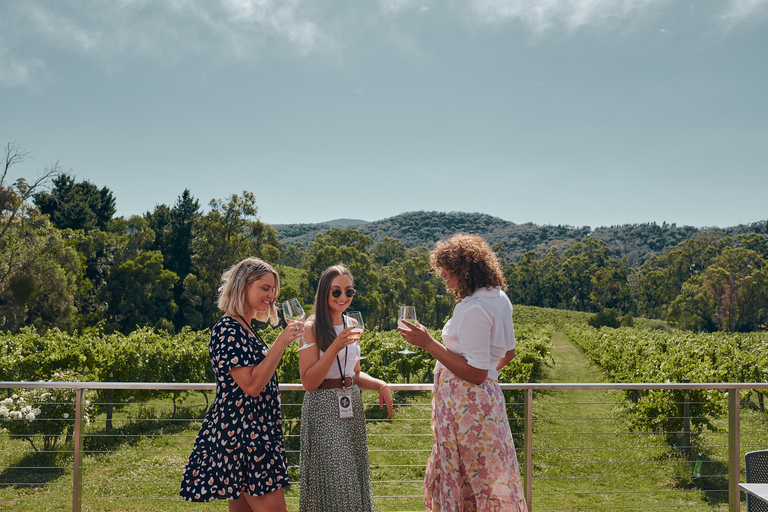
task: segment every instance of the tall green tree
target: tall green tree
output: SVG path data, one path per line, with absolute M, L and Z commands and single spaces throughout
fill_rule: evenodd
M 705 293 L 712 297 L 717 307 L 717 321 L 719 330 L 731 332 L 752 330 L 765 321 L 766 295 L 765 262 L 758 252 L 741 247 L 727 249 L 719 256 L 713 259 L 711 265 L 704 271 L 703 282 Z
M 192 244 L 195 226 L 201 217 L 199 201 L 193 198 L 189 190 L 185 189 L 178 199 L 171 213 L 168 237 L 168 247 L 163 253 L 166 257 L 166 267 L 180 276 L 185 276 L 192 272 L 193 267 L 192 260 Z
M 106 289 L 108 308 L 108 319 L 111 327 L 124 333 L 130 332 L 139 327 L 167 326 L 176 311 L 176 305 L 173 299 L 173 285 L 178 279 L 177 275 L 163 267 L 163 255 L 155 251 L 149 251 L 140 253 L 135 259 L 129 260 L 112 269 Z
M 703 275 L 699 274 L 691 277 L 683 286 L 679 294 L 673 299 L 669 305 L 666 317 L 666 321 L 674 327 L 687 330 L 713 332 L 718 330 L 716 319 L 717 315 L 717 308 L 712 296 L 705 291 L 703 284 Z
M 74 178 L 67 174 L 60 174 L 53 179 L 53 188 L 51 193 L 40 192 L 34 196 L 34 201 L 42 213 L 49 215 L 54 226 L 60 229 L 80 229 L 84 230 L 99 229 L 105 229 L 116 211 L 115 200 L 111 191 L 106 186 L 100 189 L 88 181 L 75 182 Z
M 165 205 L 158 205 L 153 212 L 145 213 L 145 218 L 156 235 L 152 250 L 160 251 L 163 255 L 165 267 L 179 276 L 179 280 L 174 287 L 174 300 L 179 307 L 173 320 L 176 330 L 180 329 L 190 321 L 197 326 L 202 319 L 194 310 L 194 302 L 196 295 L 191 290 L 187 290 L 185 283 L 197 290 L 197 279 L 186 280 L 192 275 L 193 269 L 192 257 L 193 253 L 192 244 L 196 227 L 200 220 L 200 211 L 199 202 L 193 198 L 189 190 L 185 189 L 178 198 L 174 207 L 170 208 Z
M 187 304 L 183 307 L 185 324 L 198 328 L 209 326 L 215 321 L 219 314 L 217 304 L 217 292 L 223 272 L 235 263 L 249 256 L 263 257 L 266 261 L 276 264 L 279 257 L 278 241 L 274 229 L 257 220 L 257 208 L 253 192 L 244 191 L 242 196 L 235 194 L 226 199 L 214 199 L 209 204 L 210 211 L 200 217 L 199 222 L 194 223 L 193 238 L 190 245 L 192 252 L 192 266 L 195 279 L 184 279 L 184 284 L 194 285 L 194 291 L 190 289 L 184 291 L 185 300 L 195 300 L 196 304 Z M 198 320 L 202 321 L 200 325 L 192 324 Z
M 0 177 L 0 329 L 14 331 L 25 325 L 34 325 L 39 328 L 54 327 L 70 329 L 74 322 L 74 300 L 77 277 L 81 271 L 76 252 L 67 245 L 58 232 L 42 214 L 31 205 L 33 195 L 60 174 L 57 164 L 40 174 L 34 181 L 28 181 L 23 177 L 11 182 L 10 173 L 13 167 L 23 162 L 29 155 L 22 145 L 8 144 L 5 149 L 2 173 Z

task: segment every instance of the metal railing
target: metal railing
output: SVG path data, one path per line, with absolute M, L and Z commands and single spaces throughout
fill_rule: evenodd
M 638 480 L 655 478 L 654 473 L 674 473 L 669 468 L 678 465 L 698 467 L 700 475 L 722 483 L 719 488 L 699 488 L 695 491 L 707 496 L 709 510 L 726 507 L 731 512 L 740 511 L 741 497 L 738 484 L 742 476 L 743 451 L 753 448 L 768 448 L 767 432 L 756 432 L 757 446 L 741 446 L 741 392 L 768 389 L 768 383 L 718 383 L 542 384 L 501 384 L 502 390 L 516 392 L 524 398 L 507 406 L 520 412 L 510 421 L 518 449 L 526 499 L 530 510 L 579 509 L 584 505 L 563 505 L 586 496 L 594 501 L 604 496 L 649 492 L 635 489 Z M 84 501 L 111 500 L 102 489 L 123 486 L 135 487 L 137 496 L 116 499 L 178 501 L 178 482 L 195 438 L 196 429 L 208 404 L 191 404 L 204 410 L 186 417 L 176 415 L 177 403 L 88 403 L 84 393 L 102 390 L 177 392 L 215 392 L 215 384 L 119 383 L 85 382 L 0 382 L 0 389 L 69 389 L 75 392 L 74 411 L 66 437 L 66 449 L 48 451 L 48 465 L 25 465 L 24 461 L 19 462 L 21 434 L 0 434 L 0 460 L 14 462 L 0 464 L 0 510 L 10 509 L 17 504 L 41 501 L 58 502 L 56 510 L 69 510 L 61 497 L 38 498 L 28 493 L 15 497 L 8 493 L 15 489 L 41 489 L 51 485 L 71 486 L 71 511 L 80 511 Z M 656 460 L 616 459 L 611 453 L 625 454 L 635 449 L 646 449 L 625 444 L 588 446 L 575 444 L 577 440 L 607 436 L 614 438 L 629 435 L 636 439 L 656 434 L 611 430 L 600 426 L 600 422 L 616 420 L 616 411 L 608 412 L 606 417 L 581 418 L 578 413 L 586 406 L 578 402 L 557 404 L 561 408 L 573 411 L 574 416 L 553 415 L 554 405 L 545 399 L 549 394 L 567 391 L 599 392 L 663 390 L 719 390 L 725 395 L 724 406 L 728 416 L 721 419 L 717 443 L 705 447 L 708 453 L 706 460 L 693 460 L 689 451 L 703 448 L 692 446 L 687 431 L 680 432 L 679 448 L 687 457 L 670 458 L 668 449 Z M 368 420 L 369 447 L 377 508 L 403 505 L 419 511 L 425 462 L 431 449 L 429 384 L 391 384 L 393 395 L 421 394 L 421 400 L 397 402 L 392 423 L 380 416 Z M 156 454 L 172 461 L 166 472 L 177 477 L 175 481 L 139 482 L 139 473 L 157 461 L 139 464 L 97 463 L 107 455 L 125 451 L 120 443 L 136 444 L 157 438 L 172 442 L 180 439 L 176 450 L 164 450 L 151 446 L 133 452 Z M 285 433 L 292 483 L 297 483 L 298 459 L 298 420 L 300 403 L 283 403 L 284 411 L 291 407 L 299 409 L 285 416 Z M 136 411 L 127 415 L 106 418 L 103 411 L 108 407 L 156 407 L 173 405 L 173 415 Z M 623 465 L 647 468 L 641 476 L 619 476 L 603 467 Z M 36 470 L 55 473 L 55 482 L 20 481 L 12 475 L 17 473 L 29 478 Z M 657 496 L 667 493 L 685 496 L 691 489 L 661 482 Z M 126 473 L 123 481 L 102 481 L 97 478 L 115 467 Z M 102 413 L 97 418 L 87 418 L 84 410 L 95 405 L 101 407 Z M 590 505 L 590 509 L 632 508 L 625 505 L 613 506 L 608 498 L 604 504 Z M 302 392 L 301 384 L 280 384 L 281 392 Z M 129 432 L 119 427 L 120 422 L 152 427 Z M 176 485 L 174 495 L 163 496 L 156 486 Z M 567 436 L 572 442 L 566 446 L 548 441 L 559 436 Z M 596 481 L 607 483 L 605 491 L 592 490 Z M 298 492 L 287 493 L 288 503 L 296 504 Z M 706 474 L 707 465 L 723 470 L 718 474 Z M 388 426 L 394 424 L 407 426 L 394 434 Z M 553 432 L 546 429 L 546 423 L 559 423 Z M 603 405 L 615 408 L 617 401 L 607 400 Z M 649 508 L 675 508 L 673 504 Z M 61 479 L 71 471 L 71 481 Z M 84 479 L 86 472 L 96 480 Z M 591 460 L 589 453 L 600 453 Z M 51 421 L 44 417 L 34 421 Z M 86 427 L 88 420 L 96 423 Z

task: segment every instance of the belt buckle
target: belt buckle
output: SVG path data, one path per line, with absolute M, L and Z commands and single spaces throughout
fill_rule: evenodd
M 351 377 L 346 377 L 342 378 L 342 389 L 346 391 L 346 390 L 350 390 L 354 384 L 354 379 Z M 349 386 L 346 385 L 346 384 L 348 378 L 350 382 Z

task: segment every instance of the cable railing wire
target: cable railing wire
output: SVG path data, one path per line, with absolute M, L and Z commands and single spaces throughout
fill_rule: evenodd
M 70 501 L 70 496 L 25 494 L 11 495 L 12 491 L 31 487 L 43 492 L 70 487 L 82 490 L 76 503 L 108 501 L 154 502 L 178 500 L 178 485 L 200 421 L 210 403 L 180 401 L 116 402 L 93 401 L 88 404 L 102 411 L 79 431 L 81 446 L 56 450 L 24 450 L 25 434 L 0 433 L 4 449 L 0 453 L 20 463 L 0 467 L 0 504 Z M 623 412 L 607 416 L 577 416 L 545 415 L 549 402 L 537 403 L 534 392 L 544 390 L 649 390 L 716 389 L 728 394 L 728 399 L 715 402 L 733 415 L 733 407 L 758 408 L 757 403 L 733 399 L 741 389 L 767 389 L 768 384 L 749 383 L 621 384 L 503 384 L 502 389 L 527 393 L 526 401 L 509 401 L 506 409 L 521 412 L 535 403 L 536 409 L 526 427 L 526 415 L 510 417 L 529 504 L 535 504 L 535 510 L 567 510 L 581 508 L 566 506 L 549 507 L 549 497 L 590 496 L 641 496 L 648 491 L 618 488 L 641 480 L 664 483 L 665 479 L 650 475 L 618 476 L 600 472 L 617 466 L 645 468 L 645 472 L 658 471 L 662 468 L 685 475 L 696 462 L 696 455 L 689 459 L 639 460 L 623 457 L 621 452 L 663 450 L 664 446 L 640 443 L 620 446 L 579 446 L 575 442 L 586 436 L 638 437 L 647 439 L 688 434 L 684 430 L 646 431 L 600 429 L 599 424 L 616 420 Z M 396 403 L 396 417 L 391 420 L 379 416 L 368 418 L 369 453 L 378 510 L 422 510 L 423 474 L 426 460 L 431 452 L 431 416 L 422 416 L 418 410 L 431 411 L 431 402 Z M 723 430 L 718 434 L 729 442 L 710 442 L 704 446 L 693 444 L 666 446 L 670 454 L 702 450 L 708 452 L 702 466 L 726 471 L 699 471 L 697 481 L 728 481 L 728 488 L 659 488 L 652 492 L 659 496 L 694 493 L 733 495 L 734 474 L 729 471 L 735 453 L 741 468 L 741 453 L 755 444 L 740 442 L 735 448 L 729 432 Z M 32 383 L 2 382 L 0 389 L 65 388 L 85 390 L 123 389 L 201 391 L 213 391 L 214 384 L 92 383 Z M 297 487 L 300 417 L 286 417 L 284 423 L 290 427 L 285 436 L 292 488 Z M 615 488 L 608 490 L 591 488 L 557 491 L 541 486 L 550 481 L 579 486 L 600 480 Z M 586 422 L 596 429 L 565 428 L 561 431 L 544 431 L 539 428 L 547 422 Z M 600 454 L 605 460 L 548 460 L 549 454 Z M 566 407 L 615 406 L 616 401 L 572 400 L 558 403 Z M 708 416 L 677 416 L 632 416 L 636 421 L 675 420 L 708 420 Z M 25 477 L 13 482 L 13 473 L 54 472 L 57 476 L 39 481 Z M 394 384 L 393 388 L 399 391 L 431 392 L 432 384 Z M 555 447 L 540 444 L 560 436 L 570 445 Z M 588 507 L 595 510 L 631 509 L 606 503 Z M 283 409 L 293 415 L 300 414 L 301 404 L 282 404 Z M 82 458 L 76 478 L 71 470 L 72 458 Z M 407 433 L 385 431 L 398 425 L 410 425 Z M 293 491 L 285 496 L 292 506 L 296 504 L 298 493 Z M 301 391 L 300 384 L 280 385 L 283 390 Z M 760 429 L 744 429 L 739 434 L 768 434 Z M 67 420 L 67 424 L 85 423 L 81 414 Z M 541 468 L 562 468 L 563 474 L 551 475 Z M 29 464 L 46 458 L 55 458 L 56 464 Z M 414 440 L 402 447 L 386 445 L 404 439 Z M 659 509 L 678 508 L 660 503 L 644 508 Z M 111 418 L 103 417 L 103 411 L 109 405 L 114 412 Z M 398 463 L 398 455 L 415 458 L 407 463 Z M 378 403 L 365 403 L 366 409 L 378 410 Z M 126 494 L 133 488 L 142 488 L 144 493 Z M 666 403 L 675 407 L 685 403 L 675 400 Z M 153 440 L 162 440 L 163 446 L 152 447 Z M 71 435 L 64 439 L 67 447 L 73 443 Z M 40 418 L 41 422 L 62 421 L 51 418 Z M 710 403 L 688 401 L 687 406 Z M 40 438 L 57 436 L 51 434 L 36 434 Z

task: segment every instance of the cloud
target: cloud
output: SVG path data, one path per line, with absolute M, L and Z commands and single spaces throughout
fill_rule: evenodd
M 631 20 L 655 5 L 671 1 L 669 0 L 502 0 L 471 0 L 472 7 L 482 21 L 495 24 L 511 21 L 517 21 L 522 23 L 535 33 L 541 33 L 558 26 L 564 26 L 571 32 L 589 26 L 602 27 Z
M 722 16 L 722 20 L 731 26 L 750 20 L 763 19 L 768 13 L 768 0 L 730 0 Z
M 73 20 L 62 17 L 51 11 L 32 4 L 29 5 L 29 14 L 30 20 L 38 32 L 48 39 L 58 44 L 64 43 L 86 52 L 91 51 L 99 46 L 99 43 L 102 38 L 98 30 L 90 30 L 81 26 Z
M 105 68 L 127 65 L 132 59 L 153 60 L 215 58 L 251 59 L 267 53 L 302 57 L 318 53 L 334 52 L 345 46 L 354 46 L 354 39 L 375 33 L 399 51 L 413 55 L 420 55 L 420 33 L 414 32 L 413 18 L 427 19 L 450 16 L 456 19 L 495 25 L 518 23 L 537 35 L 562 30 L 571 33 L 590 27 L 610 29 L 631 23 L 645 15 L 656 16 L 661 10 L 685 4 L 680 0 L 451 0 L 438 2 L 434 0 L 379 0 L 375 7 L 356 3 L 339 3 L 333 0 L 84 0 L 54 2 L 42 0 L 25 0 L 21 2 L 0 2 L 0 33 L 4 36 L 0 83 L 6 85 L 28 83 L 45 70 L 55 69 L 55 52 L 75 53 L 97 61 Z M 725 0 L 720 22 L 730 26 L 758 19 L 768 11 L 768 0 Z
M 311 12 L 310 8 L 298 0 L 222 0 L 222 6 L 230 26 L 248 33 L 265 29 L 270 31 L 287 41 L 302 53 L 312 52 L 316 45 L 325 38 L 316 24 L 312 21 L 303 18 L 304 12 Z
M 46 67 L 43 61 L 37 59 L 23 60 L 7 54 L 7 50 L 0 48 L 0 86 L 9 87 L 18 87 L 22 86 L 35 88 L 46 75 Z
M 310 18 L 313 12 L 311 3 L 306 0 L 169 0 L 151 2 L 146 0 L 124 0 L 104 2 L 93 0 L 55 3 L 27 0 L 14 13 L 16 21 L 28 27 L 27 38 L 31 32 L 47 41 L 87 54 L 103 54 L 109 52 L 119 52 L 157 55 L 174 51 L 197 52 L 214 49 L 238 57 L 250 54 L 267 45 L 272 48 L 282 45 L 283 49 L 301 54 L 309 54 L 326 39 L 318 27 Z

